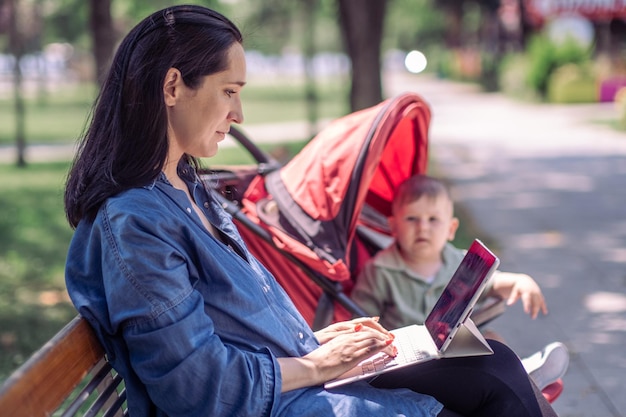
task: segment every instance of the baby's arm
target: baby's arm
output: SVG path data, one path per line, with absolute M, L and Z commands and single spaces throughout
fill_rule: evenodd
M 524 310 L 528 314 L 534 319 L 537 317 L 540 311 L 545 315 L 548 311 L 544 297 L 539 286 L 530 276 L 525 274 L 497 271 L 493 277 L 493 286 L 491 291 L 491 295 L 496 295 L 507 300 L 507 305 L 511 305 L 521 298 Z

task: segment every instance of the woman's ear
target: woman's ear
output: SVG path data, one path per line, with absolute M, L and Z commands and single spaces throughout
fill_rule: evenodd
M 174 68 L 170 68 L 167 72 L 164 81 L 163 89 L 164 99 L 165 105 L 170 107 L 176 105 L 176 100 L 178 96 L 182 81 L 182 75 L 178 69 Z

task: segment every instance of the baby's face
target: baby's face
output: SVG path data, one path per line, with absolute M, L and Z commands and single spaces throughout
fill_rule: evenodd
M 453 215 L 453 204 L 446 196 L 439 196 L 433 198 L 426 196 L 397 208 L 395 215 L 389 219 L 391 227 L 403 257 L 409 262 L 428 261 L 433 261 L 440 259 L 440 255 L 447 241 L 454 239 L 455 232 L 458 226 L 458 220 Z

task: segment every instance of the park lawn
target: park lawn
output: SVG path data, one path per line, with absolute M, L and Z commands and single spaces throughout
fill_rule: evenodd
M 65 87 L 56 92 L 49 92 L 40 97 L 26 97 L 25 102 L 25 135 L 27 144 L 73 143 L 82 133 L 94 99 L 97 93 L 94 85 L 73 84 Z M 269 82 L 259 83 L 251 82 L 241 91 L 245 123 L 248 125 L 253 124 L 307 120 L 307 110 L 304 98 L 305 94 L 303 84 L 297 82 L 285 83 Z M 319 101 L 317 118 L 321 120 L 336 118 L 348 113 L 346 86 L 341 86 L 337 80 L 320 82 L 318 88 Z M 14 103 L 12 97 L 0 98 L 0 146 L 15 144 L 16 127 Z
M 3 214 L 0 219 L 0 379 L 8 376 L 8 372 L 22 362 L 66 323 L 75 314 L 65 295 L 63 272 L 65 254 L 72 232 L 64 217 L 62 206 L 62 187 L 68 163 L 30 165 L 26 168 L 18 168 L 13 165 L 0 165 L 0 210 Z

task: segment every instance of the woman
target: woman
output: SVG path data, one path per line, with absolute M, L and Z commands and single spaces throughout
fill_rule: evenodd
M 196 176 L 197 158 L 213 156 L 232 124 L 243 122 L 240 93 L 246 81 L 244 53 L 240 31 L 222 15 L 200 6 L 177 6 L 153 14 L 137 25 L 121 43 L 68 177 L 65 195 L 66 214 L 75 231 L 69 250 L 66 271 L 67 288 L 78 311 L 92 324 L 113 365 L 125 379 L 131 416 L 140 416 L 437 416 L 478 415 L 538 416 L 555 415 L 527 378 L 517 358 L 504 346 L 494 345 L 496 354 L 488 359 L 442 360 L 401 376 L 400 382 L 379 380 L 389 388 L 380 389 L 365 382 L 325 391 L 322 384 L 383 349 L 393 355 L 392 336 L 371 317 L 335 324 L 314 335 L 275 280 L 248 251 L 226 212 L 212 199 Z M 467 396 L 455 388 L 469 385 L 477 387 Z M 441 381 L 447 374 L 464 379 Z

